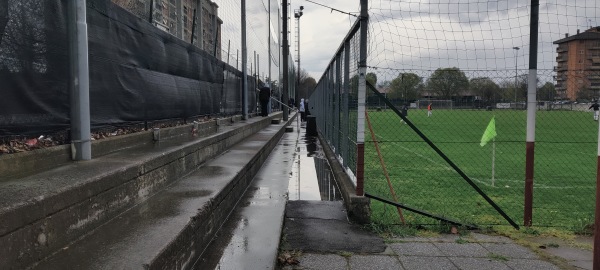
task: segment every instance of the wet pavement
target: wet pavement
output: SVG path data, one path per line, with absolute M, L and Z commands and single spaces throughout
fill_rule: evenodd
M 564 258 L 562 263 L 555 265 L 528 248 L 519 245 L 507 237 L 472 233 L 465 236 L 455 235 L 441 235 L 430 237 L 390 238 L 384 239 L 348 221 L 339 192 L 317 139 L 305 136 L 305 123 L 293 122 L 294 131 L 285 134 L 265 163 L 213 243 L 208 247 L 202 259 L 195 264 L 195 269 L 591 269 L 591 252 L 580 250 L 574 251 L 579 257 L 571 261 L 560 253 L 551 255 Z M 284 263 L 278 264 L 278 256 Z

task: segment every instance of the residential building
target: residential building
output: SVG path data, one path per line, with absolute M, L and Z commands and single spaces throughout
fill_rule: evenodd
M 218 16 L 218 5 L 210 0 L 155 0 L 151 1 L 145 0 L 111 0 L 116 4 L 126 9 L 132 13 L 143 19 L 149 20 L 151 18 L 153 24 L 160 29 L 188 42 L 192 43 L 198 47 L 221 59 L 221 26 L 223 22 Z M 152 16 L 146 15 L 151 13 Z
M 565 34 L 565 38 L 552 42 L 558 45 L 556 58 L 557 64 L 555 68 L 556 76 L 556 85 L 557 97 L 561 99 L 566 99 L 574 101 L 578 99 L 596 99 L 600 98 L 600 27 L 593 27 L 582 33 L 578 30 L 576 35 Z

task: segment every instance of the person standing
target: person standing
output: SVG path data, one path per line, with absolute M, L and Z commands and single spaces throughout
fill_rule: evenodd
M 595 102 L 589 107 L 589 109 L 593 109 L 594 113 L 594 120 L 597 121 L 599 120 L 600 110 L 599 112 L 600 106 L 597 101 L 593 101 Z
M 305 120 L 305 106 L 304 99 L 303 97 L 300 101 L 299 108 L 299 110 L 301 118 L 301 122 L 304 122 Z
M 408 105 L 405 103 L 401 109 L 401 113 L 403 117 L 404 116 L 405 119 L 407 117 Z M 401 121 L 403 123 L 405 122 L 403 118 Z
M 308 98 L 304 100 L 304 113 L 306 114 L 305 118 L 309 116 L 310 114 L 310 110 L 308 106 Z
M 428 112 L 427 110 L 427 115 L 429 118 L 432 114 L 432 103 L 429 103 L 429 104 L 427 107 Z
M 261 104 L 261 116 L 265 117 L 268 116 L 268 106 L 270 98 L 271 92 L 269 87 L 265 85 L 259 89 L 259 100 Z

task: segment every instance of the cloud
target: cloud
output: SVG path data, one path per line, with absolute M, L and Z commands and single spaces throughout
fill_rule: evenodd
M 531 8 L 530 1 L 505 0 L 369 0 L 369 66 L 378 67 L 377 72 L 385 74 L 379 77 L 396 76 L 399 70 L 412 70 L 424 73 L 440 68 L 457 67 L 463 70 L 494 72 L 514 76 L 515 58 L 520 73 L 527 73 L 529 66 L 530 32 L 529 28 Z M 325 7 L 303 0 L 291 0 L 289 32 L 290 55 L 296 60 L 296 22 L 293 11 L 304 5 L 303 15 L 300 19 L 301 68 L 318 80 L 326 69 L 357 17 L 331 10 L 333 8 L 354 14 L 359 12 L 359 0 L 312 0 L 332 8 Z M 563 1 L 553 0 L 540 0 L 538 51 L 538 67 L 550 80 L 556 61 L 556 46 L 552 42 L 564 37 L 565 33 L 575 34 L 578 28 L 583 31 L 592 26 L 600 26 L 600 1 L 594 0 Z M 254 50 L 259 51 L 262 59 L 267 44 L 264 37 L 269 31 L 264 22 L 253 22 L 248 25 L 249 56 Z M 239 50 L 239 22 L 234 20 L 225 22 L 223 33 L 223 44 L 231 40 L 231 53 L 237 55 Z M 232 0 L 217 0 L 224 18 L 238 18 L 239 2 Z M 264 17 L 267 0 L 246 2 L 250 9 L 260 11 L 252 20 L 259 20 Z M 272 10 L 282 1 L 271 0 Z M 267 65 L 261 62 L 262 70 Z M 518 52 L 512 47 L 519 47 Z
M 356 19 L 356 17 L 345 14 L 305 1 L 294 1 L 293 5 L 296 10 L 302 4 L 304 7 L 303 15 L 300 19 L 300 27 L 301 69 L 305 69 L 311 76 L 318 80 L 321 76 L 338 49 L 347 33 Z M 342 11 L 357 14 L 359 10 L 359 1 L 354 1 L 355 4 L 347 4 L 351 1 L 345 0 L 336 0 L 320 1 L 316 0 L 314 1 Z M 295 53 L 295 43 L 290 51 Z M 296 32 L 294 27 L 291 34 Z M 295 41 L 295 37 L 291 39 Z M 292 26 L 295 26 L 295 22 Z

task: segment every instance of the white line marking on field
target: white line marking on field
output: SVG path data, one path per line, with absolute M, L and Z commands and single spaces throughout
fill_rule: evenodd
M 501 188 L 507 186 L 499 183 L 512 183 L 523 184 L 525 180 L 501 179 L 496 179 L 498 185 L 492 186 L 490 183 L 491 180 L 486 181 L 476 178 L 469 177 L 474 181 L 480 184 L 490 187 L 494 187 Z M 441 163 L 421 154 L 418 153 L 406 147 L 400 145 L 400 148 L 419 157 L 428 161 L 433 164 L 437 165 L 449 171 L 456 172 L 452 167 L 445 163 Z M 561 190 L 572 189 L 591 189 L 594 187 L 584 186 L 551 186 L 534 181 L 534 189 L 557 189 Z M 374 135 L 382 140 L 386 140 L 383 136 L 376 134 Z

